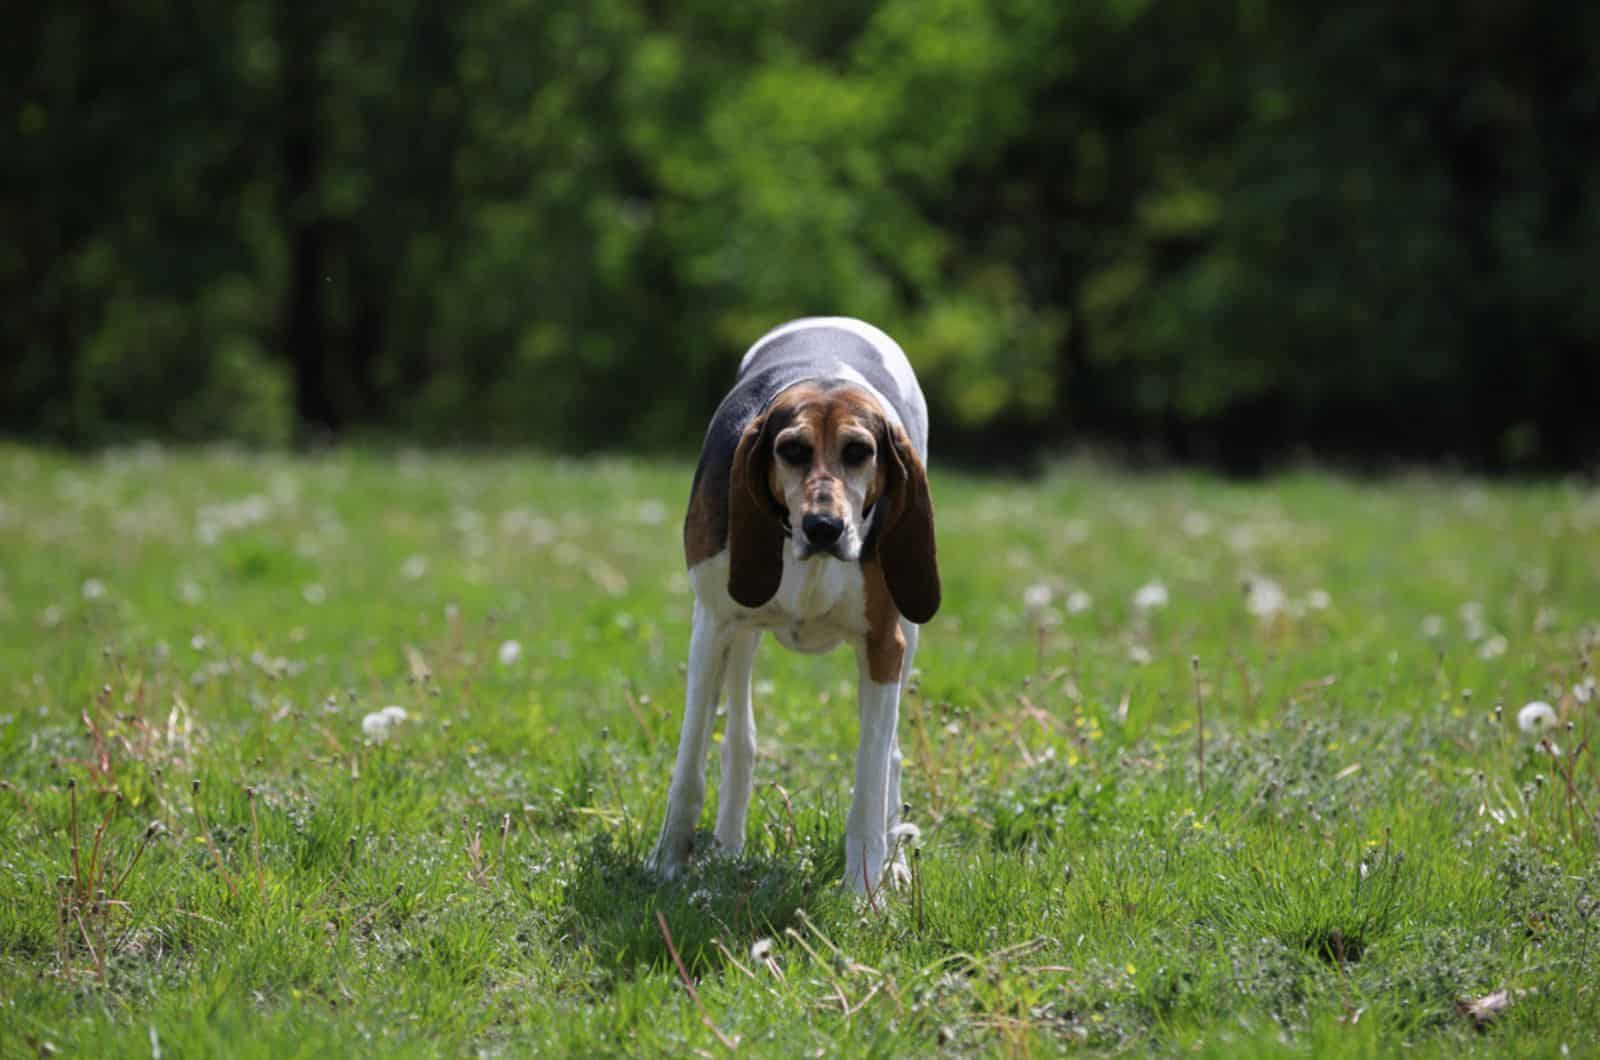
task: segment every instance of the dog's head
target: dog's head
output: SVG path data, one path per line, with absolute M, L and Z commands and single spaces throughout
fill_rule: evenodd
M 926 622 L 938 609 L 940 597 L 931 501 L 925 471 L 902 427 L 890 420 L 874 395 L 846 383 L 807 383 L 784 390 L 745 429 L 733 460 L 729 502 L 730 596 L 746 607 L 760 607 L 773 597 L 781 581 L 785 546 L 802 562 L 820 556 L 848 562 L 877 559 L 898 611 L 913 622 Z

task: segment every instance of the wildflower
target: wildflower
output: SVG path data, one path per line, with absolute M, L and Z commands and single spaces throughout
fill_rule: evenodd
M 1075 590 L 1067 597 L 1066 607 L 1069 614 L 1078 614 L 1089 610 L 1092 605 L 1092 597 L 1088 592 L 1081 590 Z
M 106 589 L 105 585 L 99 578 L 89 578 L 82 583 L 81 590 L 83 598 L 90 601 L 101 599 L 105 595 Z
M 404 708 L 397 705 L 389 705 L 378 711 L 369 713 L 364 716 L 361 723 L 364 735 L 377 744 L 387 740 L 396 726 L 407 721 L 409 717 L 408 713 Z
M 1141 587 L 1135 594 L 1133 598 L 1133 604 L 1136 609 L 1143 611 L 1148 611 L 1166 606 L 1169 600 L 1168 589 L 1160 581 L 1153 581 Z
M 1507 638 L 1499 634 L 1494 634 L 1482 641 L 1477 654 L 1482 659 L 1492 659 L 1504 655 L 1509 645 Z
M 1260 618 L 1271 618 L 1286 609 L 1288 602 L 1287 595 L 1279 584 L 1271 579 L 1263 577 L 1249 578 L 1246 584 L 1246 605 L 1250 613 Z
M 302 590 L 302 596 L 307 603 L 314 606 L 322 604 L 326 599 L 326 589 L 319 583 L 311 583 L 304 586 Z
M 364 735 L 375 743 L 381 743 L 387 740 L 394 723 L 393 719 L 382 711 L 367 713 L 363 718 L 361 724 Z
M 1053 598 L 1052 590 L 1048 584 L 1041 582 L 1028 585 L 1023 592 L 1023 604 L 1029 614 L 1036 615 L 1049 606 Z
M 402 576 L 408 580 L 418 580 L 426 575 L 428 566 L 426 558 L 420 554 L 413 554 L 404 561 L 401 568 Z
M 1307 607 L 1312 610 L 1319 611 L 1328 609 L 1331 605 L 1331 596 L 1326 590 L 1318 588 L 1311 591 L 1306 600 Z
M 1420 625 L 1420 630 L 1423 636 L 1429 639 L 1436 639 L 1442 636 L 1445 630 L 1445 621 L 1443 617 L 1436 614 L 1431 614 L 1424 617 Z
M 750 951 L 751 960 L 759 962 L 766 962 L 772 958 L 774 947 L 773 939 L 764 937 L 756 940 L 751 946 Z
M 920 828 L 915 824 L 903 821 L 896 824 L 894 828 L 889 831 L 888 838 L 892 843 L 897 843 L 918 840 L 921 835 Z
M 1518 728 L 1525 733 L 1536 734 L 1544 729 L 1554 727 L 1557 723 L 1557 714 L 1550 704 L 1542 701 L 1531 701 L 1519 710 L 1517 718 Z
M 500 646 L 498 652 L 498 659 L 501 665 L 508 666 L 515 664 L 520 659 L 522 652 L 522 647 L 517 640 L 506 640 Z

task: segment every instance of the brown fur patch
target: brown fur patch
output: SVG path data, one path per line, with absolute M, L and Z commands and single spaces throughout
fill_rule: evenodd
M 726 545 L 727 529 L 727 496 L 713 496 L 707 485 L 711 476 L 703 476 L 697 484 L 691 497 L 683 528 L 684 549 L 687 566 L 692 567 L 722 551 Z
M 905 652 L 905 639 L 899 624 L 900 613 L 890 593 L 882 565 L 873 559 L 862 562 L 866 618 L 868 623 L 866 642 L 869 673 L 873 681 L 883 684 L 899 681 Z
M 900 613 L 916 624 L 927 623 L 938 610 L 941 600 L 941 589 L 937 563 L 933 508 L 925 471 L 903 430 L 893 428 L 888 431 L 892 447 L 892 468 L 887 489 L 892 495 L 892 508 L 886 515 L 878 541 L 878 558 L 884 567 L 886 580 Z

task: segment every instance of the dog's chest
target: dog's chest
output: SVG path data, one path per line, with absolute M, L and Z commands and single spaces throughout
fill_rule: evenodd
M 736 604 L 727 596 L 728 556 L 726 550 L 690 570 L 691 583 L 699 600 L 736 622 L 771 631 L 777 640 L 789 649 L 805 653 L 824 653 L 848 639 L 864 636 L 868 629 L 861 564 L 820 556 L 801 562 L 786 545 L 782 578 L 775 596 L 761 608 L 749 609 Z

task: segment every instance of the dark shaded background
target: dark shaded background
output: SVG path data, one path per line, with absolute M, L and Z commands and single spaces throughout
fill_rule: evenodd
M 1304 455 L 1363 464 L 1432 459 L 1492 469 L 1586 468 L 1600 455 L 1600 180 L 1600 5 L 1493 0 L 1155 4 L 1128 0 L 806 0 L 338 2 L 61 3 L 14 8 L 0 52 L 5 178 L 0 185 L 0 431 L 52 443 L 95 444 L 147 436 L 270 443 L 347 438 L 691 451 L 745 344 L 771 324 L 803 312 L 850 312 L 882 324 L 913 354 L 933 406 L 941 455 L 996 462 L 1082 442 L 1245 470 Z

